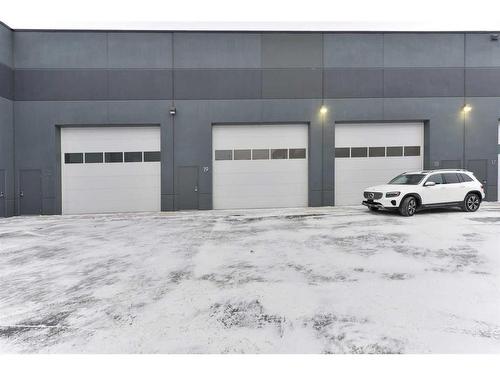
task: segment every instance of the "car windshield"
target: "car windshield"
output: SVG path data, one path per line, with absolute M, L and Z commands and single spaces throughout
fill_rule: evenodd
M 422 180 L 425 175 L 423 174 L 403 174 L 396 177 L 389 182 L 389 184 L 406 185 L 416 185 Z

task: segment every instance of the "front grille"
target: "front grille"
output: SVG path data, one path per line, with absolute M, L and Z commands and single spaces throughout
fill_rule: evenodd
M 368 199 L 378 199 L 382 198 L 383 194 L 384 193 L 376 192 L 364 192 L 364 197 Z M 370 195 L 373 194 L 373 196 Z

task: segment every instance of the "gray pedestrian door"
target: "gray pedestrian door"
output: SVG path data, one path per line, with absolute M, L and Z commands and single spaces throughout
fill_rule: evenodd
M 6 214 L 6 204 L 5 199 L 6 201 L 6 194 L 5 187 L 6 189 L 5 174 L 5 170 L 0 170 L 0 217 L 4 217 Z
M 488 199 L 488 195 L 487 186 L 488 183 L 487 178 L 487 160 L 485 159 L 478 159 L 476 160 L 468 160 L 468 162 L 467 169 L 472 172 L 473 172 L 476 178 L 483 184 L 486 194 L 486 199 Z
M 178 172 L 178 209 L 182 210 L 197 209 L 199 208 L 198 197 L 198 167 L 179 167 Z
M 42 213 L 41 194 L 41 174 L 40 170 L 20 170 L 19 185 L 19 211 L 20 215 L 38 215 Z

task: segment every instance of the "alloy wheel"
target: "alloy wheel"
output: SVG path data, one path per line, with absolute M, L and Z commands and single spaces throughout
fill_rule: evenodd
M 470 211 L 474 211 L 478 209 L 479 205 L 479 197 L 478 199 L 477 195 L 471 195 L 467 200 L 467 207 Z
M 413 215 L 415 213 L 416 209 L 416 201 L 413 199 L 411 199 L 408 203 L 408 208 L 407 208 L 409 215 Z

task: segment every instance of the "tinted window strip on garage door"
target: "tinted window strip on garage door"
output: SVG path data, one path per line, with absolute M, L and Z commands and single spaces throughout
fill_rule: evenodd
M 216 161 L 225 160 L 258 160 L 281 159 L 307 159 L 307 148 L 292 148 L 288 149 L 284 148 L 282 149 L 246 149 L 224 150 L 215 150 L 214 155 Z
M 265 160 L 269 159 L 269 149 L 253 149 L 252 152 L 252 159 L 255 160 Z
M 124 161 L 127 162 L 142 162 L 142 152 L 125 152 L 124 155 Z
M 335 158 L 342 158 L 369 157 L 381 157 L 420 156 L 420 146 L 390 146 L 386 147 L 345 147 L 335 148 Z
M 94 154 L 94 152 L 92 153 L 85 153 L 85 163 L 103 163 L 103 154 L 101 151 L 100 153 L 96 152 Z
M 105 155 L 105 162 L 108 163 L 119 163 L 123 162 L 123 153 L 121 152 L 106 152 Z
M 385 157 L 385 147 L 369 147 L 369 156 L 372 157 Z
M 404 149 L 404 156 L 420 156 L 420 146 L 405 146 Z
M 290 149 L 289 150 L 289 159 L 305 159 L 306 157 L 306 149 L 304 148 L 292 148 Z
M 159 162 L 161 159 L 161 155 L 160 151 L 150 151 L 144 152 L 139 151 L 135 152 L 108 152 L 104 153 L 104 159 L 102 152 L 77 153 L 64 153 L 64 160 L 65 164 L 79 164 L 84 163 L 84 159 L 86 164 L 99 163 L 104 163 L 102 162 L 110 163 L 133 162 Z
M 233 151 L 231 150 L 215 150 L 215 160 L 232 160 Z
M 241 149 L 239 150 L 234 150 L 234 160 L 251 160 L 251 149 Z
M 160 162 L 161 160 L 161 152 L 159 151 L 146 151 L 148 152 L 144 152 L 144 162 Z
M 335 148 L 335 157 L 338 158 L 349 158 L 350 156 L 350 148 L 348 147 L 342 147 L 338 148 Z
M 351 157 L 367 157 L 368 153 L 367 152 L 367 147 L 352 147 L 351 150 Z
M 78 164 L 83 163 L 83 153 L 65 153 L 64 157 L 66 165 L 67 164 Z
M 288 150 L 286 149 L 271 149 L 271 158 L 274 159 L 287 159 L 288 155 Z
M 403 147 L 401 146 L 389 146 L 391 147 L 387 147 L 386 153 L 388 157 L 392 157 L 403 156 Z

